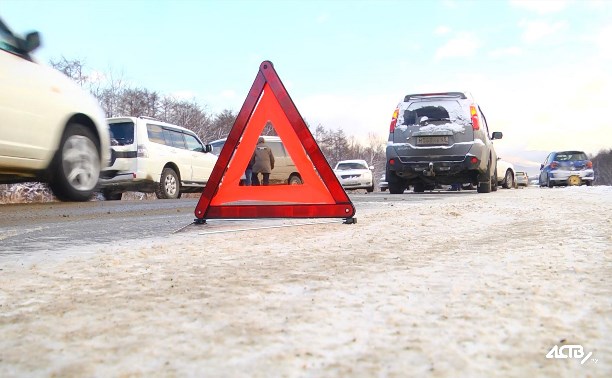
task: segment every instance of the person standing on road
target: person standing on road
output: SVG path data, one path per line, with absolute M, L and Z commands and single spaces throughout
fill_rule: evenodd
M 263 177 L 262 184 L 265 186 L 269 185 L 269 177 L 271 172 L 274 168 L 274 157 L 270 147 L 265 144 L 265 140 L 263 137 L 259 137 L 254 156 L 254 161 L 252 175 L 252 185 L 256 186 L 261 184 L 257 175 L 261 173 Z
M 252 184 L 252 177 L 255 154 L 253 154 L 253 155 L 249 161 L 245 170 L 245 176 L 244 185 L 247 186 L 251 186 Z

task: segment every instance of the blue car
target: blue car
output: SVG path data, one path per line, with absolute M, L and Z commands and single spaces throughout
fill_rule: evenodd
M 541 169 L 539 177 L 539 183 L 540 187 L 546 186 L 550 188 L 554 186 L 576 186 L 583 185 L 592 186 L 594 178 L 593 164 L 583 151 L 561 151 L 559 152 L 553 152 L 549 154 L 545 162 L 541 165 Z

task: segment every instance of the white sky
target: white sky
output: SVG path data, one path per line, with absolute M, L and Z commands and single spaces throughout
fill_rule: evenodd
M 504 132 L 504 138 L 496 144 L 499 155 L 512 162 L 537 166 L 552 149 L 580 149 L 592 153 L 612 147 L 612 131 L 609 114 L 612 90 L 612 1 L 356 1 L 231 1 L 160 0 L 146 1 L 55 1 L 3 0 L 0 4 L 0 16 L 17 32 L 40 30 L 44 45 L 36 54 L 42 62 L 54 58 L 82 59 L 92 71 L 120 73 L 132 84 L 162 93 L 194 98 L 214 113 L 226 109 L 239 111 L 263 59 L 272 62 L 301 114 L 312 127 L 320 124 L 332 129 L 340 128 L 362 140 L 373 133 L 386 140 L 390 118 L 395 106 L 405 94 L 432 91 L 469 90 L 480 103 L 492 130 Z

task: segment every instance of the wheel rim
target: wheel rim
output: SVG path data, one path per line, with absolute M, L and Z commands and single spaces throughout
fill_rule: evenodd
M 62 149 L 62 167 L 69 185 L 75 189 L 81 191 L 85 191 L 92 190 L 96 185 L 98 181 L 100 169 L 100 164 L 97 149 L 93 142 L 89 138 L 79 135 L 75 135 L 70 137 L 66 140 Z
M 164 183 L 164 187 L 166 192 L 169 196 L 175 196 L 177 191 L 177 183 L 175 177 L 170 174 L 165 177 Z
M 507 172 L 506 175 L 506 184 L 508 188 L 512 188 L 513 186 L 513 178 L 511 172 Z

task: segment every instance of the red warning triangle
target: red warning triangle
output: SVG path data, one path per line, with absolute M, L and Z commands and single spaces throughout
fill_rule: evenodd
M 265 60 L 260 66 L 257 76 L 228 136 L 209 179 L 194 211 L 197 220 L 231 218 L 352 218 L 355 213 L 355 208 L 325 158 L 278 76 L 271 62 Z M 300 174 L 303 184 L 297 185 L 239 186 L 240 179 L 256 147 L 257 141 L 267 123 L 272 124 Z

